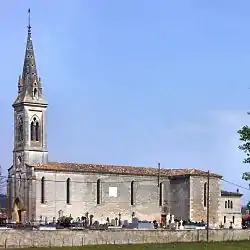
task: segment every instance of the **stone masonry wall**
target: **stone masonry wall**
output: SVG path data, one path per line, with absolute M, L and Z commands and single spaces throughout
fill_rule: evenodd
M 174 215 L 175 219 L 181 220 L 187 220 L 189 219 L 190 203 L 190 184 L 189 177 L 181 177 L 177 178 L 171 178 L 170 181 L 170 199 L 169 203 L 170 207 L 171 208 L 169 212 Z
M 128 230 L 106 231 L 31 231 L 1 230 L 0 237 L 0 248 L 8 248 L 31 247 L 74 246 L 92 245 L 101 244 L 132 244 L 155 243 L 186 242 L 206 241 L 206 230 L 175 231 L 149 230 Z M 210 230 L 209 235 L 210 241 L 249 240 L 250 238 L 250 230 L 229 230 L 226 229 L 222 230 Z
M 206 177 L 191 176 L 190 179 L 190 218 L 192 221 L 196 221 L 198 222 L 202 220 L 206 222 L 207 220 L 207 206 L 208 205 L 204 206 L 204 183 L 208 181 Z M 221 185 L 220 180 L 221 179 L 212 177 L 210 178 L 209 203 L 209 214 L 210 226 L 213 228 L 217 228 L 219 227 L 220 217 L 219 219 L 220 213 L 220 205 L 221 189 Z
M 57 220 L 59 210 L 63 210 L 63 215 L 67 216 L 71 215 L 75 220 L 78 217 L 85 216 L 86 211 L 87 212 L 94 215 L 94 220 L 105 221 L 107 217 L 114 220 L 121 212 L 121 219 L 131 221 L 133 211 L 136 218 L 143 220 L 160 220 L 160 217 L 162 209 L 159 205 L 159 190 L 157 177 L 143 176 L 113 175 L 82 173 L 78 173 L 36 172 L 36 220 L 39 220 L 40 216 L 44 218 L 47 217 L 48 221 L 52 221 L 54 216 Z M 45 176 L 45 204 L 41 204 L 41 178 Z M 66 204 L 66 181 L 69 177 L 71 181 L 70 188 L 70 204 Z M 97 180 L 100 179 L 101 187 L 101 200 L 100 204 L 97 204 Z M 134 181 L 134 205 L 131 205 L 131 181 Z M 117 194 L 110 195 L 109 190 L 110 187 L 117 188 Z

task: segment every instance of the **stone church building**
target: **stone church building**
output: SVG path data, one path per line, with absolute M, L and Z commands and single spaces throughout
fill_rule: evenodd
M 20 223 L 35 222 L 42 220 L 52 221 L 63 215 L 75 218 L 84 216 L 86 212 L 93 215 L 95 220 L 106 221 L 107 217 L 111 220 L 117 217 L 130 221 L 134 217 L 143 220 L 151 220 L 164 221 L 168 213 L 173 214 L 178 219 L 197 221 L 206 221 L 207 217 L 208 198 L 208 173 L 195 169 L 167 169 L 117 165 L 62 163 L 49 161 L 47 146 L 47 124 L 46 115 L 48 104 L 43 95 L 43 87 L 41 79 L 38 74 L 35 58 L 30 25 L 29 26 L 23 69 L 18 81 L 17 97 L 13 104 L 14 114 L 14 134 L 13 165 L 9 168 L 7 189 L 8 201 L 8 217 Z M 210 183 L 209 194 L 210 226 L 217 227 L 222 222 L 221 201 L 221 175 L 210 173 Z M 234 212 L 235 219 L 239 217 L 237 208 Z

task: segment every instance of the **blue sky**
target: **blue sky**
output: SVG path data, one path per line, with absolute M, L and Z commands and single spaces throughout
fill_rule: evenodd
M 45 98 L 49 101 L 48 122 L 48 140 L 50 161 L 61 161 L 87 163 L 129 164 L 143 166 L 155 166 L 159 160 L 164 168 L 199 168 L 213 171 L 223 174 L 225 179 L 248 187 L 248 183 L 241 180 L 242 172 L 250 170 L 250 166 L 242 164 L 243 155 L 237 148 L 239 143 L 236 131 L 243 125 L 249 123 L 250 117 L 245 114 L 250 108 L 249 98 L 250 92 L 249 74 L 250 62 L 250 19 L 249 14 L 250 2 L 246 0 L 237 1 L 229 0 L 185 0 L 165 1 L 129 0 L 119 1 L 115 0 L 33 1 L 12 1 L 1 1 L 0 27 L 1 31 L 0 50 L 1 57 L 0 64 L 1 69 L 0 114 L 2 121 L 0 125 L 0 145 L 1 155 L 0 164 L 6 169 L 12 164 L 13 134 L 13 111 L 11 105 L 17 95 L 17 81 L 22 69 L 27 32 L 27 10 L 31 7 L 33 40 L 35 49 L 37 66 L 43 81 Z M 235 192 L 237 187 L 228 184 L 223 187 Z M 250 199 L 250 191 L 239 190 L 245 194 L 245 200 Z

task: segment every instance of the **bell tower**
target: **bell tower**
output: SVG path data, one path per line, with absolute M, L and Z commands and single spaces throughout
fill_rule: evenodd
M 38 164 L 46 164 L 48 161 L 48 155 L 46 137 L 46 113 L 48 105 L 43 96 L 42 81 L 37 72 L 34 49 L 32 40 L 32 36 L 30 22 L 30 10 L 29 12 L 28 33 L 25 54 L 23 69 L 22 73 L 19 77 L 18 82 L 18 89 L 17 97 L 13 104 L 14 112 L 14 138 L 13 161 L 13 170 L 22 172 L 23 168 L 25 168 L 25 164 L 33 165 Z
M 42 82 L 37 72 L 34 49 L 32 39 L 30 20 L 30 9 L 28 12 L 28 31 L 23 70 L 18 80 L 18 84 L 17 97 L 13 104 L 14 114 L 14 134 L 13 157 L 13 165 L 8 171 L 7 195 L 8 203 L 8 217 L 11 218 L 17 222 L 22 222 L 33 221 L 36 215 L 35 213 L 36 201 L 33 197 L 36 197 L 36 185 L 33 179 L 31 168 L 26 168 L 27 165 L 47 164 L 48 160 L 48 155 L 46 137 L 46 113 L 48 104 L 47 103 L 43 96 Z

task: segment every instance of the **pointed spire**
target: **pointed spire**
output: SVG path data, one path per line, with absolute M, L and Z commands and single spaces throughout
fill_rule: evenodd
M 28 102 L 39 103 L 45 105 L 47 102 L 43 99 L 42 88 L 41 78 L 38 76 L 37 71 L 35 59 L 35 55 L 33 46 L 31 30 L 30 13 L 30 8 L 28 11 L 28 25 L 27 27 L 28 31 L 27 42 L 26 46 L 24 62 L 22 75 L 19 77 L 18 84 L 18 95 L 13 105 L 24 102 Z
M 27 25 L 28 30 L 28 34 L 26 47 L 25 56 L 24 62 L 23 71 L 22 77 L 25 82 L 25 84 L 30 84 L 30 79 L 32 83 L 36 79 L 37 75 L 37 71 L 36 67 L 34 51 L 32 40 L 31 30 L 30 19 L 30 8 L 28 11 L 28 27 Z

